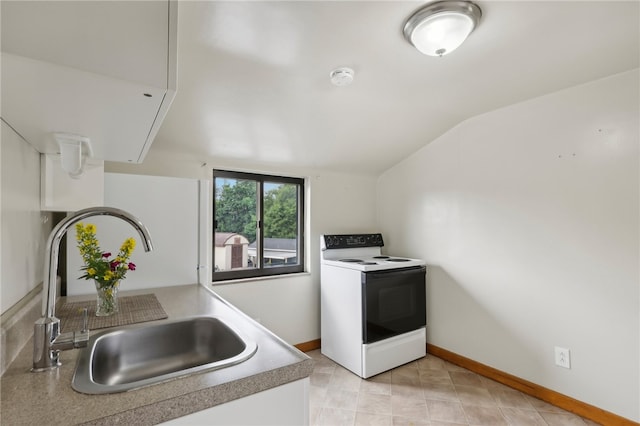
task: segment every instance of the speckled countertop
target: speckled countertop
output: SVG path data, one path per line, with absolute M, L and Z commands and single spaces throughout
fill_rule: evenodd
M 198 315 L 210 315 L 218 317 L 240 328 L 244 335 L 259 344 L 255 355 L 239 365 L 194 375 L 123 393 L 100 395 L 89 395 L 78 393 L 71 388 L 71 382 L 79 350 L 64 351 L 60 353 L 61 367 L 44 373 L 31 373 L 33 342 L 27 343 L 16 359 L 1 378 L 1 390 L 0 423 L 8 425 L 31 425 L 35 424 L 64 425 L 76 424 L 99 425 L 124 424 L 151 425 L 166 421 L 309 376 L 312 369 L 312 360 L 296 349 L 281 340 L 209 290 L 199 285 L 188 285 L 126 292 L 121 292 L 122 296 L 149 293 L 154 293 L 171 320 Z M 92 296 L 67 298 L 71 301 L 88 299 Z

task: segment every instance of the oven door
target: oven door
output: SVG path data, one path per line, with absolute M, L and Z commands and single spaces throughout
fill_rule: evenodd
M 426 325 L 426 266 L 370 272 L 363 272 L 361 276 L 363 313 L 363 343 L 370 343 L 418 329 Z

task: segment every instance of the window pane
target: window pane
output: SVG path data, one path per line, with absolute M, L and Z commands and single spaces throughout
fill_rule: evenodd
M 246 180 L 231 178 L 225 178 L 215 177 L 215 234 L 214 271 L 224 271 L 257 268 L 255 252 L 257 229 L 257 193 L 258 183 L 253 180 Z
M 253 173 L 219 170 L 213 169 L 213 176 L 215 192 L 214 203 L 214 236 L 215 240 L 213 281 L 220 281 L 303 272 L 304 268 L 304 235 L 302 231 L 304 220 L 304 179 L 291 177 L 270 176 Z
M 264 238 L 263 242 L 264 268 L 295 265 L 299 264 L 298 247 L 298 232 L 299 228 L 298 217 L 298 184 L 288 184 L 266 181 L 263 190 Z

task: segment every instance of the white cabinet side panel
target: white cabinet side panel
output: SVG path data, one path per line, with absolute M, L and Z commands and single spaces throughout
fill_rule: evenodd
M 163 423 L 162 426 L 198 426 L 202 425 L 221 426 L 247 426 L 251 425 L 262 426 L 304 426 L 309 424 L 309 377 L 261 392 Z

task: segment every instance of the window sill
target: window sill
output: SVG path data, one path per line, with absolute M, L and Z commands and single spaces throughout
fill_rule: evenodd
M 213 287 L 226 285 L 233 284 L 237 284 L 270 280 L 296 278 L 304 276 L 309 276 L 312 274 L 306 271 L 304 272 L 299 272 L 287 274 L 276 275 L 264 276 L 245 278 L 234 279 L 221 281 L 214 281 L 209 284 Z

